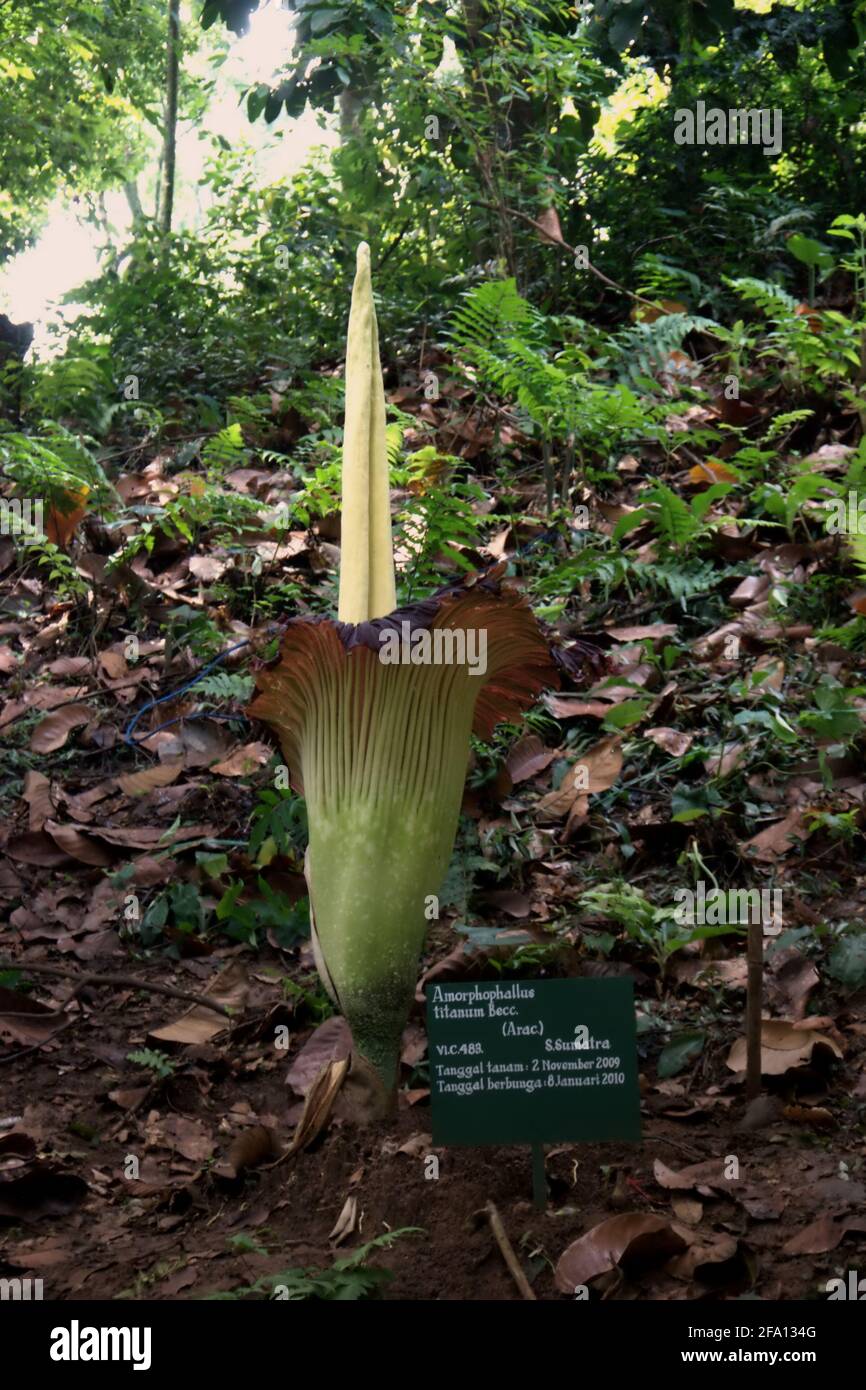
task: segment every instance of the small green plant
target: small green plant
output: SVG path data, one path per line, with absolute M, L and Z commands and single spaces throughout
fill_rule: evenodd
M 143 1049 L 127 1053 L 127 1060 L 152 1072 L 155 1079 L 163 1081 L 175 1076 L 176 1064 L 161 1053 L 148 1049 Z
M 686 946 L 696 941 L 723 935 L 742 933 L 744 928 L 735 923 L 719 926 L 685 926 L 676 919 L 676 905 L 666 905 L 656 909 L 641 890 L 628 883 L 601 885 L 584 893 L 580 905 L 592 915 L 611 920 L 625 929 L 627 935 L 647 950 L 658 967 L 660 988 L 671 957 Z
M 179 955 L 180 943 L 184 937 L 202 937 L 205 929 L 205 909 L 195 884 L 181 882 L 171 885 L 154 899 L 142 917 L 139 929 L 140 942 L 146 949 L 156 946 L 168 940 L 168 954 Z
M 56 422 L 47 422 L 40 434 L 26 435 L 15 432 L 0 432 L 0 463 L 4 477 L 14 482 L 20 495 L 41 500 L 47 510 L 53 508 L 66 514 L 71 508 L 68 497 L 83 494 L 87 497 L 89 506 L 98 507 L 113 499 L 113 490 L 101 465 L 83 438 Z
M 254 947 L 258 944 L 259 934 L 270 930 L 274 939 L 282 949 L 290 949 L 310 935 L 309 901 L 305 897 L 293 903 L 285 894 L 271 889 L 260 875 L 257 880 L 258 896 L 245 902 L 239 900 L 248 889 L 242 881 L 230 883 L 216 909 L 216 920 L 225 934 Z
M 209 1296 L 210 1301 L 236 1301 L 249 1298 L 263 1298 L 279 1301 L 357 1301 L 377 1297 L 393 1276 L 390 1270 L 371 1267 L 366 1263 L 374 1251 L 391 1247 L 395 1241 L 408 1235 L 424 1233 L 421 1227 L 408 1227 L 385 1233 L 338 1260 L 330 1268 L 294 1267 L 263 1277 L 248 1285 L 233 1291 L 217 1293 Z
M 289 788 L 267 789 L 259 791 L 257 802 L 252 811 L 248 853 L 259 865 L 264 866 L 278 853 L 286 857 L 302 855 L 306 846 L 308 833 L 305 802 Z
M 169 613 L 166 625 L 166 666 L 170 666 L 173 655 L 187 647 L 197 661 L 208 661 L 224 649 L 226 638 L 212 618 L 206 612 L 181 605 Z
M 219 671 L 199 680 L 195 686 L 197 697 L 204 707 L 220 707 L 230 704 L 246 705 L 251 698 L 254 686 L 254 678 L 242 673 Z
M 294 1002 L 295 1011 L 305 1013 L 317 1025 L 334 1014 L 334 1008 L 332 1002 L 321 985 L 316 974 L 298 982 L 287 977 L 282 980 L 283 993 L 286 999 Z
M 398 574 L 398 603 L 409 603 L 442 584 L 441 561 L 445 557 L 467 573 L 474 567 L 458 547 L 478 548 L 481 538 L 481 519 L 478 509 L 487 499 L 483 489 L 476 483 L 453 478 L 447 488 L 433 485 L 407 501 L 397 519 L 395 538 L 398 548 L 408 553 L 409 558 Z

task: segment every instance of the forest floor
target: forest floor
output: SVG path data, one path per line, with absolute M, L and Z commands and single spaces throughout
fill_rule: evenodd
M 217 511 L 182 528 L 156 525 L 187 499 L 190 520 L 202 491 L 172 451 L 129 452 L 112 477 L 121 501 L 118 532 L 84 507 L 55 533 L 82 592 L 21 561 L 10 538 L 0 539 L 0 726 L 5 742 L 0 863 L 0 1277 L 39 1276 L 50 1299 L 264 1297 L 278 1283 L 300 1296 L 507 1300 L 521 1297 L 492 1232 L 486 1205 L 493 1202 L 538 1299 L 573 1297 L 568 1278 L 612 1299 L 825 1298 L 826 1281 L 862 1264 L 866 1247 L 866 964 L 863 857 L 865 692 L 861 605 L 838 537 L 778 529 L 731 470 L 708 529 L 693 499 L 727 477 L 713 430 L 721 410 L 708 380 L 702 405 L 672 413 L 668 441 L 625 454 L 600 493 L 585 481 L 571 499 L 587 506 L 599 545 L 637 505 L 636 488 L 660 477 L 699 527 L 672 547 L 649 516 L 627 532 L 628 575 L 575 569 L 574 528 L 562 517 L 551 531 L 537 466 L 512 414 L 459 391 L 429 405 L 410 368 L 388 385 L 415 448 L 433 443 L 488 490 L 495 522 L 460 550 L 474 566 L 509 558 L 536 601 L 570 595 L 548 614 L 565 643 L 589 627 L 611 665 L 588 689 L 546 696 L 544 717 L 475 752 L 454 863 L 421 968 L 441 980 L 630 976 L 637 996 L 642 1142 L 547 1145 L 547 1209 L 535 1209 L 527 1148 L 433 1149 L 422 993 L 405 1036 L 397 1123 L 359 1131 L 332 1112 L 297 1153 L 282 1159 L 321 1067 L 347 1053 L 346 1033 L 317 984 L 305 928 L 305 888 L 295 800 L 277 791 L 266 731 L 242 727 L 252 649 L 233 653 L 205 697 L 201 683 L 156 706 L 224 646 L 268 640 L 274 619 L 332 604 L 338 532 L 326 511 L 276 543 L 268 528 L 245 523 L 229 535 Z M 742 1066 L 746 969 L 743 931 L 684 939 L 660 910 L 698 875 L 727 886 L 781 890 L 784 929 L 766 937 L 764 1095 L 747 1107 Z M 816 476 L 838 483 L 856 453 L 845 418 L 820 411 L 786 445 Z M 289 471 L 257 466 L 254 440 L 244 466 L 221 473 L 222 493 L 275 505 L 298 489 Z M 511 449 L 521 480 L 504 502 L 490 462 L 493 447 Z M 230 1017 L 139 986 L 143 983 L 221 1000 Z M 148 527 L 153 541 L 111 566 L 113 551 Z M 283 446 L 316 427 L 296 420 L 283 426 Z M 591 770 L 588 795 L 570 774 L 577 757 Z M 778 409 L 756 397 L 755 429 Z M 136 747 L 123 737 L 137 712 Z

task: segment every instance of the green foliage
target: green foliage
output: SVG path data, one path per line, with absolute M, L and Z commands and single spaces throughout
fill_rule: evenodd
M 39 435 L 27 435 L 13 431 L 0 433 L 0 463 L 5 477 L 11 480 L 20 496 L 42 500 L 46 511 L 51 507 L 66 515 L 78 505 L 76 499 L 85 489 L 89 507 L 97 509 L 112 499 L 113 492 L 103 469 L 84 438 L 72 432 L 59 422 L 48 421 Z
M 287 857 L 302 856 L 306 846 L 308 834 L 305 802 L 289 788 L 279 789 L 260 789 L 251 817 L 248 851 L 249 855 L 260 863 L 267 863 L 276 852 Z
M 860 989 L 866 982 L 866 933 L 850 929 L 841 938 L 830 951 L 827 964 L 828 973 L 845 987 L 852 990 Z
M 481 520 L 478 508 L 487 500 L 483 489 L 474 482 L 455 479 L 446 487 L 431 485 L 422 494 L 409 498 L 398 515 L 394 530 L 395 546 L 408 554 L 409 558 L 398 570 L 398 603 L 407 603 L 424 596 L 426 592 L 442 584 L 442 575 L 439 567 L 443 559 L 465 572 L 477 567 L 472 560 L 463 555 L 459 547 L 474 549 L 480 544 Z
M 202 936 L 205 928 L 206 911 L 195 884 L 183 882 L 171 885 L 153 900 L 142 917 L 139 927 L 139 935 L 142 945 L 147 949 L 163 943 L 167 939 L 171 940 L 167 954 L 178 955 L 180 943 L 184 937 L 195 938 Z
M 149 1049 L 143 1049 L 127 1053 L 127 1060 L 152 1072 L 155 1079 L 163 1081 L 175 1076 L 176 1064 L 162 1053 Z
M 591 915 L 612 921 L 624 929 L 628 937 L 647 950 L 658 966 L 660 979 L 664 976 L 670 958 L 685 947 L 696 941 L 732 934 L 742 934 L 743 928 L 736 924 L 687 927 L 677 921 L 675 905 L 655 908 L 642 891 L 631 884 L 625 883 L 600 885 L 583 893 L 580 907 Z
M 318 976 L 314 974 L 307 981 L 300 983 L 287 977 L 282 980 L 283 996 L 294 1005 L 295 1014 L 308 1017 L 316 1026 L 334 1014 L 334 1008 L 331 1000 L 322 986 Z
M 141 135 L 141 117 L 148 112 L 161 75 L 163 51 L 163 6 L 156 0 L 141 0 L 135 7 L 106 5 L 97 0 L 77 0 L 64 6 L 62 24 L 51 0 L 20 0 L 0 7 L 0 128 L 6 135 L 0 145 L 0 264 L 27 243 L 41 226 L 48 203 L 57 192 L 91 193 L 122 184 L 142 165 L 146 147 Z
M 223 932 L 232 939 L 241 941 L 255 948 L 259 945 L 261 936 L 270 931 L 280 949 L 289 949 L 296 946 L 310 935 L 309 901 L 305 897 L 294 903 L 281 892 L 272 890 L 260 875 L 257 879 L 257 896 L 243 902 L 239 900 L 250 891 L 242 881 L 230 883 L 216 907 L 215 917 Z
M 249 1298 L 264 1298 L 292 1301 L 355 1301 L 378 1297 L 393 1276 L 389 1270 L 369 1266 L 367 1262 L 374 1251 L 391 1248 L 395 1241 L 409 1235 L 423 1233 L 422 1228 L 404 1227 L 380 1235 L 349 1254 L 338 1259 L 327 1269 L 294 1267 L 261 1278 L 232 1292 L 221 1292 L 210 1296 L 211 1300 L 234 1301 Z
M 251 700 L 255 683 L 253 677 L 245 674 L 222 671 L 218 671 L 197 681 L 195 688 L 196 695 L 203 707 L 223 707 L 229 704 L 245 705 Z

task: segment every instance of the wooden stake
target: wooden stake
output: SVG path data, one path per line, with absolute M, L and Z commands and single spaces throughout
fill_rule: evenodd
M 496 1206 L 492 1201 L 488 1201 L 484 1210 L 489 1222 L 492 1232 L 514 1281 L 523 1299 L 530 1301 L 538 1301 L 528 1281 L 506 1232 Z

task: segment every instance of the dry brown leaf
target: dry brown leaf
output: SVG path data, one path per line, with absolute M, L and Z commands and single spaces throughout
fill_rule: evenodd
M 21 797 L 29 806 L 29 828 L 33 831 L 42 830 L 46 820 L 53 817 L 55 810 L 49 778 L 42 774 L 31 770 L 26 773 Z
M 703 1215 L 703 1204 L 694 1198 L 680 1197 L 672 1200 L 672 1209 L 678 1220 L 689 1226 L 697 1226 Z
M 114 859 L 106 847 L 83 832 L 81 828 L 69 825 L 61 825 L 51 820 L 45 820 L 44 830 L 65 853 L 83 863 L 96 867 L 109 867 Z
M 56 504 L 48 506 L 45 519 L 45 533 L 48 540 L 63 549 L 67 547 L 87 510 L 87 501 L 90 491 L 88 485 L 82 484 L 79 488 L 67 490 L 59 494 Z
M 703 760 L 702 764 L 705 770 L 710 776 L 720 778 L 729 776 L 744 759 L 748 751 L 747 744 L 738 741 L 724 745 Z
M 648 638 L 660 638 L 677 635 L 678 625 L 660 622 L 647 625 L 626 626 L 605 628 L 605 632 L 619 641 L 624 642 L 639 641 Z
M 713 1158 L 690 1165 L 678 1172 L 672 1169 L 658 1159 L 654 1161 L 653 1171 L 656 1182 L 661 1186 L 669 1190 L 705 1190 L 710 1193 L 714 1188 L 729 1189 L 732 1183 L 725 1176 L 725 1162 L 723 1158 Z
M 674 1230 L 666 1219 L 649 1214 L 627 1213 L 605 1220 L 567 1247 L 557 1263 L 555 1271 L 555 1284 L 560 1292 L 572 1294 L 577 1286 L 587 1284 L 599 1275 L 624 1266 L 646 1267 L 663 1263 L 686 1248 L 687 1242 Z
M 169 785 L 175 781 L 184 767 L 183 759 L 154 764 L 138 772 L 122 775 L 116 779 L 117 787 L 126 794 L 132 796 L 141 796 L 155 789 Z
M 327 1125 L 337 1096 L 342 1086 L 349 1068 L 349 1059 L 330 1061 L 318 1075 L 309 1090 L 301 1117 L 286 1156 L 296 1153 L 311 1144 Z
M 543 210 L 536 220 L 536 226 L 543 241 L 550 243 L 561 245 L 563 241 L 561 228 L 556 208 L 552 205 Z
M 230 1026 L 230 1021 L 224 1016 L 209 1009 L 204 1005 L 194 1005 L 177 1019 L 161 1028 L 153 1030 L 147 1035 L 149 1039 L 187 1044 L 204 1043 Z M 238 1012 L 243 1011 L 249 991 L 249 984 L 244 967 L 238 962 L 232 962 L 211 981 L 203 993 L 215 1002 Z
M 795 1027 L 791 1021 L 765 1020 L 761 1023 L 761 1069 L 763 1075 L 782 1075 L 790 1068 L 808 1063 L 816 1046 L 827 1047 L 838 1059 L 844 1055 L 836 1042 L 826 1035 L 816 1031 Z M 731 1071 L 744 1073 L 746 1068 L 747 1040 L 744 1036 L 734 1042 L 727 1059 L 727 1066 Z
M 22 833 L 9 839 L 5 847 L 6 855 L 17 862 L 32 864 L 44 867 L 57 867 L 68 864 L 68 856 L 44 830 Z
M 694 735 L 678 731 L 672 728 L 664 727 L 659 727 L 646 730 L 645 737 L 674 757 L 682 757 L 689 749 L 694 739 Z
M 54 1012 L 43 1004 L 17 991 L 0 986 L 0 1033 L 26 1046 L 38 1045 L 51 1036 L 62 1022 Z
M 345 1019 L 340 1015 L 334 1015 L 317 1027 L 293 1061 L 286 1077 L 287 1084 L 299 1095 L 306 1095 L 327 1062 L 348 1059 L 352 1044 L 351 1033 Z
M 328 1238 L 339 1245 L 356 1231 L 358 1219 L 358 1198 L 351 1194 L 346 1200 L 335 1224 Z
M 491 890 L 483 895 L 483 900 L 485 904 L 516 919 L 524 919 L 529 917 L 532 907 L 531 899 L 525 894 L 514 890 Z
M 101 667 L 106 676 L 112 680 L 117 680 L 128 674 L 129 668 L 123 651 L 113 647 L 99 653 L 98 660 Z
M 710 1267 L 736 1261 L 739 1253 L 739 1243 L 735 1237 L 720 1235 L 704 1238 L 702 1243 L 695 1242 L 685 1252 L 671 1260 L 666 1269 L 676 1277 L 684 1279 L 696 1278 L 701 1281 L 703 1271 Z M 711 1271 L 716 1277 L 718 1271 Z
M 55 710 L 44 718 L 33 730 L 30 742 L 31 751 L 42 754 L 53 752 L 63 747 L 72 731 L 76 728 L 89 722 L 93 716 L 93 712 L 86 704 L 74 703 Z
M 534 776 L 548 766 L 557 755 L 558 750 L 547 748 L 537 735 L 527 735 L 519 740 L 510 750 L 505 765 L 514 785 Z
M 747 857 L 765 862 L 770 862 L 789 853 L 807 839 L 806 816 L 809 808 L 800 807 L 790 812 L 784 819 L 772 824 L 748 841 L 741 844 L 741 850 Z
M 831 1216 L 824 1214 L 808 1225 L 787 1241 L 782 1248 L 785 1254 L 794 1255 L 824 1254 L 837 1248 L 846 1235 L 847 1225 L 844 1219 L 836 1220 Z
M 228 1161 L 237 1176 L 248 1170 L 259 1166 L 275 1155 L 277 1147 L 273 1134 L 266 1126 L 256 1125 L 245 1130 L 234 1139 L 228 1154 Z
M 248 776 L 269 761 L 273 754 L 273 748 L 262 742 L 252 742 L 236 749 L 224 761 L 212 764 L 209 770 L 213 773 L 227 777 L 241 777 Z
M 190 1161 L 199 1164 L 203 1163 L 211 1157 L 215 1146 L 213 1136 L 202 1122 L 180 1114 L 168 1114 L 155 1128 L 155 1137 L 160 1138 L 175 1152 Z
M 201 581 L 207 583 L 218 581 L 224 574 L 228 566 L 228 560 L 220 559 L 214 556 L 204 555 L 193 555 L 188 562 L 188 567 L 191 574 Z
M 587 751 L 567 772 L 559 789 L 548 794 L 539 801 L 535 812 L 541 819 L 556 819 L 568 813 L 576 800 L 589 794 L 601 792 L 612 786 L 619 776 L 622 768 L 621 735 L 616 735 L 602 740 Z
M 89 670 L 91 666 L 91 662 L 89 658 L 82 656 L 63 656 L 50 663 L 46 668 L 51 675 L 61 677 L 78 676 Z
M 605 719 L 610 712 L 610 705 L 603 701 L 596 700 L 590 701 L 550 695 L 545 695 L 544 700 L 547 707 L 554 716 L 559 719 L 567 719 L 582 716 Z

